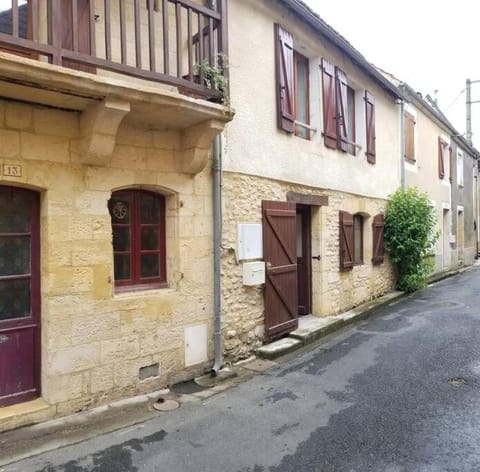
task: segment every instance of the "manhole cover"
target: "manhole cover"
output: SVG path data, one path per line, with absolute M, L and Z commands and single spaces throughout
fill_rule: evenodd
M 166 412 L 171 411 L 176 409 L 180 406 L 179 402 L 178 402 L 174 400 L 166 400 L 162 398 L 160 398 L 155 402 L 152 404 L 153 408 L 159 411 Z
M 460 377 L 456 377 L 449 379 L 448 382 L 450 385 L 457 386 L 462 386 L 466 384 L 467 383 L 466 380 Z

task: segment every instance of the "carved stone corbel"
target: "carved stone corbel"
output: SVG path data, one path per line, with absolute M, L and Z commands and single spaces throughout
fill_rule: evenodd
M 196 174 L 203 170 L 207 164 L 208 160 L 208 156 L 212 146 L 212 142 L 214 137 L 223 131 L 225 123 L 215 120 L 208 120 L 184 130 L 181 136 L 181 149 L 178 164 L 178 170 L 183 173 Z
M 80 139 L 76 157 L 78 162 L 85 164 L 100 165 L 105 165 L 109 163 L 114 150 L 118 129 L 123 119 L 130 111 L 130 102 L 107 98 L 100 102 L 92 105 L 82 112 L 80 119 Z

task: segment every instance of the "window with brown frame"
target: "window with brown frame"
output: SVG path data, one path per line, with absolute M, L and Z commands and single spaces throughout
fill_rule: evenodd
M 277 115 L 277 128 L 296 135 L 305 139 L 310 139 L 309 80 L 309 59 L 294 51 L 293 43 L 293 36 L 281 26 L 275 23 L 275 53 L 276 75 Z
M 309 59 L 294 51 L 294 80 L 295 98 L 294 102 L 295 112 L 295 135 L 306 139 L 310 139 L 310 130 L 301 124 L 310 125 L 309 102 Z
M 416 159 L 415 154 L 415 119 L 413 115 L 408 112 L 404 112 L 404 138 L 405 152 L 404 156 L 406 161 L 410 163 L 415 163 Z
M 355 214 L 353 218 L 353 231 L 354 239 L 353 243 L 354 251 L 354 264 L 359 265 L 363 264 L 363 217 L 359 214 Z
M 114 268 L 115 286 L 120 289 L 135 289 L 163 287 L 167 286 L 166 273 L 165 214 L 165 197 L 156 193 L 139 190 L 122 190 L 113 193 L 108 205 L 111 218 L 113 236 Z
M 19 0 L 16 7 L 15 14 L 14 13 L 12 2 L 0 2 L 0 33 L 14 36 L 14 15 L 17 17 L 18 37 L 24 39 L 32 39 L 32 0 Z M 11 45 L 6 45 L 1 47 L 1 50 L 25 57 L 32 58 L 36 58 L 36 55 Z

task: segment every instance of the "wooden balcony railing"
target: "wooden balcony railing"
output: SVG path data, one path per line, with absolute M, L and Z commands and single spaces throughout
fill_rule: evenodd
M 54 64 L 94 73 L 104 70 L 177 86 L 184 93 L 220 101 L 224 94 L 224 82 L 205 77 L 210 73 L 222 74 L 227 43 L 226 0 L 206 0 L 208 7 L 193 0 L 0 0 L 0 50 L 10 52 Z

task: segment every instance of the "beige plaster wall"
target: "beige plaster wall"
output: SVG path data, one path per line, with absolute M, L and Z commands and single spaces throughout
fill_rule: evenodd
M 255 286 L 251 287 L 242 285 L 242 262 L 238 263 L 235 252 L 237 247 L 237 223 L 261 223 L 261 200 L 286 201 L 287 191 L 329 196 L 329 205 L 322 207 L 312 207 L 312 255 L 321 254 L 321 261 L 312 260 L 312 281 L 313 315 L 324 316 L 338 313 L 381 295 L 393 288 L 394 282 L 394 274 L 388 259 L 380 266 L 372 266 L 372 231 L 371 226 L 374 216 L 384 210 L 386 202 L 381 199 L 374 199 L 349 193 L 338 192 L 293 184 L 288 184 L 280 181 L 228 172 L 224 174 L 223 185 L 224 193 L 222 279 L 223 299 L 222 303 L 223 323 L 222 327 L 226 359 L 232 361 L 247 357 L 264 342 L 264 313 L 263 286 Z M 339 210 L 362 214 L 364 218 L 364 264 L 356 266 L 350 272 L 339 272 Z
M 227 144 L 224 166 L 225 170 L 317 187 L 379 198 L 385 198 L 400 186 L 400 174 L 399 107 L 393 98 L 381 89 L 343 54 L 320 37 L 281 6 L 281 2 L 248 0 L 230 0 L 229 5 L 229 64 L 231 104 L 236 111 L 236 117 L 227 127 L 225 133 Z M 277 130 L 276 113 L 274 27 L 277 21 L 294 35 L 294 48 L 310 59 L 310 109 L 311 125 L 318 130 L 309 141 Z M 322 57 L 341 67 L 357 91 L 358 97 L 356 119 L 358 141 L 362 148 L 356 156 L 325 148 L 323 141 L 323 108 L 322 104 L 320 62 Z M 374 166 L 367 163 L 365 155 L 365 112 L 363 98 L 365 88 L 374 93 L 376 102 L 376 140 L 377 162 Z
M 42 388 L 43 399 L 61 414 L 114 398 L 164 387 L 173 379 L 188 375 L 185 365 L 184 327 L 195 324 L 206 324 L 208 331 L 208 357 L 212 358 L 212 278 L 205 275 L 212 273 L 212 232 L 211 177 L 209 168 L 194 177 L 176 172 L 180 136 L 176 132 L 164 130 L 150 131 L 121 125 L 111 163 L 106 167 L 84 166 L 73 163 L 72 150 L 79 134 L 79 113 L 0 100 L 0 164 L 21 165 L 22 177 L 0 176 L 0 184 L 32 188 L 41 192 Z M 127 293 L 115 293 L 113 278 L 112 234 L 107 204 L 112 191 L 124 187 L 139 187 L 165 194 L 167 202 L 166 230 L 169 288 Z M 139 381 L 139 368 L 159 363 L 159 377 Z M 194 370 L 203 370 L 204 365 L 197 365 Z

